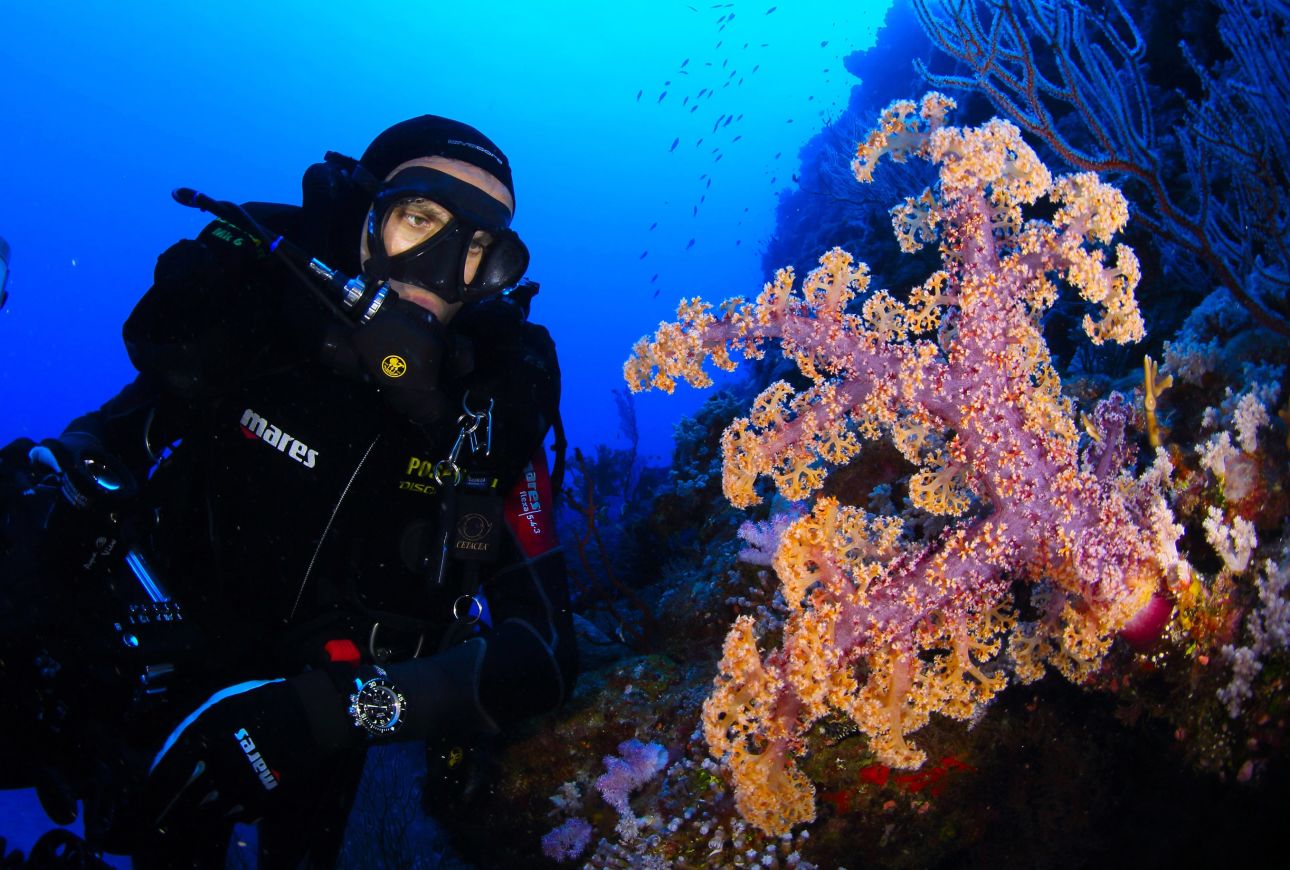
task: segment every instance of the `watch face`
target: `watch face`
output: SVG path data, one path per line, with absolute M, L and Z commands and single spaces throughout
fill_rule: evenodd
M 405 701 L 403 697 L 388 681 L 378 678 L 366 682 L 351 699 L 350 711 L 354 718 L 356 724 L 373 734 L 382 734 L 394 731 L 399 725 Z

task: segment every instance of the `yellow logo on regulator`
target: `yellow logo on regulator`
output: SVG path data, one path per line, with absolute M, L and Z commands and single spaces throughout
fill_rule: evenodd
M 407 363 L 402 357 L 392 354 L 387 356 L 382 360 L 381 367 L 382 373 L 390 378 L 398 378 L 404 375 L 407 370 Z

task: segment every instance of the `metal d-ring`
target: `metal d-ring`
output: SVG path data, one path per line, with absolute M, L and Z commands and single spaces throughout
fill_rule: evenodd
M 452 606 L 453 618 L 468 625 L 477 624 L 482 617 L 484 610 L 482 602 L 476 596 L 463 594 L 456 599 Z M 459 611 L 463 601 L 469 602 L 465 617 Z
M 376 646 L 376 642 L 380 624 L 379 621 L 373 623 L 372 627 L 369 634 L 368 648 L 373 660 L 377 662 L 383 662 L 387 660 L 391 653 L 391 649 Z
M 462 478 L 462 472 L 460 467 L 451 459 L 441 460 L 434 465 L 432 477 L 441 486 L 445 485 L 446 481 L 450 481 L 450 485 L 455 486 L 459 484 Z
M 387 661 L 392 652 L 389 648 L 377 647 L 376 644 L 380 622 L 378 621 L 373 623 L 369 636 L 368 647 L 373 660 L 377 662 Z M 421 632 L 418 637 L 416 646 L 410 658 L 418 658 L 424 646 L 425 633 Z

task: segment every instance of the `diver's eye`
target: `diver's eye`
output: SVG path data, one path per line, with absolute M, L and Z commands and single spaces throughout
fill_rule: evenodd
M 437 210 L 425 206 L 416 203 L 399 207 L 397 217 L 400 222 L 412 229 L 420 231 L 436 230 L 446 223 L 447 218 Z
M 422 198 L 413 198 L 394 203 L 389 209 L 385 220 L 384 237 L 386 250 L 392 256 L 414 248 L 442 231 L 452 221 L 452 214 L 438 203 Z

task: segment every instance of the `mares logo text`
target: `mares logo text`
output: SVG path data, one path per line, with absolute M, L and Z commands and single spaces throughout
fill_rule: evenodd
M 261 756 L 248 732 L 244 727 L 236 731 L 233 736 L 239 743 L 253 769 L 257 775 L 266 791 L 272 790 L 277 787 L 279 783 L 276 775 L 268 766 Z
M 308 468 L 315 468 L 318 452 L 270 423 L 248 407 L 243 413 L 240 421 L 243 433 L 249 438 L 258 438 Z

